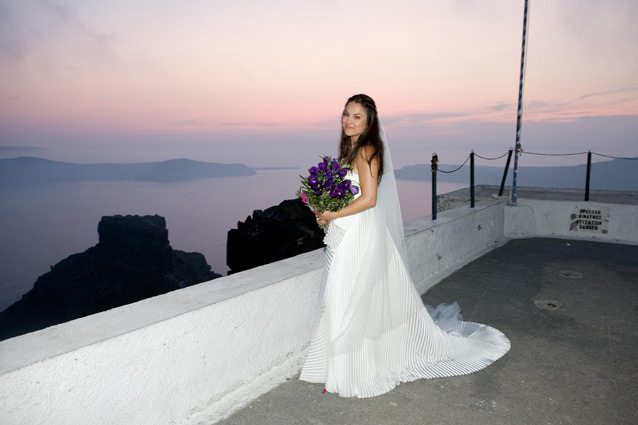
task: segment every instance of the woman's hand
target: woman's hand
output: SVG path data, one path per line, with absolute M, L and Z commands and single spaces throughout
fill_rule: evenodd
M 331 221 L 339 217 L 337 212 L 329 211 L 325 211 L 323 212 L 319 212 L 317 215 L 317 223 L 320 225 L 326 225 Z

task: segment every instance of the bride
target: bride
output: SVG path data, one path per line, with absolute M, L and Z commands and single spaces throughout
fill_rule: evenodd
M 373 397 L 388 392 L 400 383 L 423 378 L 445 377 L 472 373 L 485 367 L 505 354 L 510 348 L 509 340 L 499 331 L 488 326 L 459 320 L 458 305 L 441 305 L 433 316 L 446 318 L 435 323 L 423 304 L 409 276 L 404 244 L 403 226 L 393 169 L 385 135 L 379 121 L 375 102 L 369 97 L 360 93 L 347 100 L 342 117 L 342 131 L 339 149 L 339 161 L 352 167 L 347 177 L 361 188 L 354 201 L 339 211 L 318 213 L 318 224 L 329 224 L 326 236 L 326 262 L 324 272 L 325 292 L 322 316 L 300 376 L 301 380 L 316 383 L 324 383 L 325 391 L 337 393 L 341 396 Z

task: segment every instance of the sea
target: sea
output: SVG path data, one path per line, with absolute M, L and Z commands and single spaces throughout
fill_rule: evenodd
M 53 265 L 73 254 L 82 252 L 98 243 L 97 227 L 101 217 L 113 215 L 159 215 L 165 217 L 171 246 L 181 251 L 202 253 L 214 272 L 224 275 L 229 271 L 226 265 L 226 243 L 228 231 L 252 214 L 254 210 L 262 210 L 278 204 L 285 199 L 293 199 L 299 186 L 301 169 L 281 169 L 277 170 L 257 170 L 257 174 L 252 176 L 210 178 L 174 183 L 161 183 L 129 181 L 53 183 L 31 187 L 0 189 L 0 311 L 4 310 L 32 288 L 38 277 L 50 270 Z M 419 181 L 397 180 L 397 184 L 404 222 L 431 214 L 431 181 Z M 453 183 L 439 183 L 436 190 L 440 194 L 459 189 L 468 185 Z

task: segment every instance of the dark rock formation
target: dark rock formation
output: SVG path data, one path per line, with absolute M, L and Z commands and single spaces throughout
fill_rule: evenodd
M 103 216 L 98 226 L 99 244 L 81 253 L 72 255 L 56 264 L 49 272 L 39 277 L 32 289 L 19 300 L 0 314 L 0 340 L 5 339 L 134 302 L 215 278 L 221 276 L 213 272 L 201 253 L 188 253 L 172 249 L 169 243 L 165 219 L 159 216 Z
M 287 258 L 323 247 L 324 232 L 318 227 L 315 216 L 309 208 L 298 199 L 284 201 L 277 206 L 271 207 L 265 210 L 254 210 L 252 218 L 248 216 L 245 222 L 238 222 L 237 229 L 232 229 L 228 232 L 227 247 L 227 264 L 230 269 L 229 274 L 241 271 Z

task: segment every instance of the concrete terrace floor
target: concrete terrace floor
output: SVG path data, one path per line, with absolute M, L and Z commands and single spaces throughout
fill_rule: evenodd
M 487 368 L 471 375 L 403 383 L 387 394 L 367 399 L 341 398 L 334 394 L 322 394 L 323 386 L 299 381 L 296 377 L 263 395 L 230 417 L 217 423 L 224 425 L 266 425 L 443 424 L 497 425 L 502 424 L 638 424 L 638 246 L 568 240 L 536 238 L 513 240 L 470 263 L 440 282 L 422 297 L 430 305 L 458 300 L 466 320 L 488 324 L 504 332 L 511 339 L 512 347 L 507 355 Z

